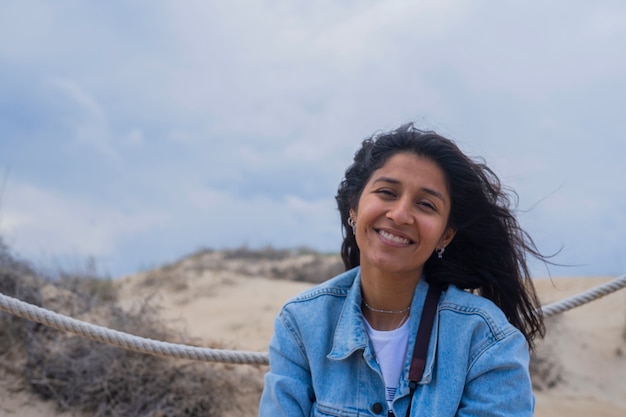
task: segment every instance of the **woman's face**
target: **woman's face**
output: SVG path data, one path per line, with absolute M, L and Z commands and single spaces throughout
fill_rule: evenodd
M 351 211 L 351 216 L 356 223 L 355 237 L 360 251 L 360 262 L 363 273 L 369 270 L 382 273 L 420 276 L 424 264 L 436 249 L 446 245 L 453 239 L 454 231 L 446 227 L 450 209 L 450 198 L 443 172 L 435 162 L 430 159 L 407 152 L 392 155 L 381 168 L 373 172 L 360 197 L 356 208 Z

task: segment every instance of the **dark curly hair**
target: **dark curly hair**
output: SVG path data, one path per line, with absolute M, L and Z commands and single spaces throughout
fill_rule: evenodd
M 545 329 L 538 299 L 530 277 L 526 257 L 527 253 L 546 262 L 546 257 L 538 251 L 532 239 L 520 226 L 515 217 L 513 205 L 517 203 L 517 194 L 503 187 L 495 173 L 482 161 L 474 161 L 463 153 L 454 142 L 433 132 L 419 130 L 410 123 L 390 132 L 380 133 L 364 140 L 339 187 L 336 199 L 341 217 L 344 238 L 341 249 L 341 256 L 347 270 L 360 265 L 360 252 L 348 221 L 351 209 L 355 208 L 366 184 L 374 171 L 382 167 L 390 157 L 400 152 L 410 152 L 432 160 L 443 170 L 451 199 L 451 208 L 447 225 L 456 231 L 455 237 L 447 247 L 443 261 L 433 254 L 426 262 L 424 269 L 427 280 L 445 285 L 452 284 L 460 288 L 470 290 L 493 301 L 505 314 L 510 322 L 523 333 L 532 349 L 534 337 L 545 335 Z

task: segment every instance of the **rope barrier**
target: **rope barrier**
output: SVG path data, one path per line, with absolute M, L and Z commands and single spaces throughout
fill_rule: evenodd
M 44 308 L 33 305 L 0 293 L 0 310 L 4 311 L 25 319 L 39 323 L 58 330 L 81 336 L 88 339 L 104 343 L 141 353 L 149 354 L 158 356 L 214 362 L 241 364 L 252 364 L 265 365 L 269 363 L 268 354 L 259 352 L 234 351 L 193 346 L 160 341 L 130 334 L 85 322 L 53 312 Z
M 264 352 L 253 352 L 216 349 L 165 342 L 138 336 L 77 320 L 5 295 L 0 292 L 0 310 L 7 312 L 19 317 L 39 323 L 58 330 L 74 334 L 92 340 L 141 353 L 149 354 L 158 356 L 214 362 L 240 364 L 267 365 L 269 361 L 268 354 Z M 548 317 L 559 314 L 602 297 L 626 287 L 626 274 L 609 282 L 595 287 L 563 300 L 541 307 L 544 317 Z
M 591 288 L 576 295 L 557 302 L 541 307 L 544 317 L 549 317 L 577 307 L 595 300 L 626 287 L 626 275 L 623 275 L 608 282 Z

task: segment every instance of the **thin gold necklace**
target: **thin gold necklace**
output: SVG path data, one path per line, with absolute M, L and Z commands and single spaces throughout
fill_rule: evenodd
M 393 330 L 395 331 L 399 329 L 405 322 L 409 316 L 409 308 L 404 315 L 401 320 L 397 327 Z
M 394 314 L 400 314 L 408 312 L 412 306 L 408 306 L 407 308 L 400 310 L 391 310 L 377 309 L 370 306 L 364 301 L 363 302 L 364 306 L 371 311 L 379 313 Z

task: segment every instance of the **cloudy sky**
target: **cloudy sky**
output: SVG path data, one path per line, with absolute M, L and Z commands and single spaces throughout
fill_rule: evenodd
M 411 121 L 452 138 L 471 156 L 481 156 L 519 195 L 519 219 L 545 253 L 560 252 L 553 261 L 571 266 L 549 268 L 552 275 L 614 275 L 626 272 L 626 5 L 624 1 L 589 1 L 556 0 L 543 2 L 414 0 L 360 1 L 233 0 L 227 1 L 7 1 L 0 2 L 0 235 L 19 255 L 49 265 L 79 265 L 91 257 L 100 271 L 114 277 L 167 263 L 203 247 L 305 246 L 325 251 L 338 251 L 341 234 L 333 196 L 342 175 L 363 137 Z M 546 276 L 544 265 L 533 263 L 533 275 Z

